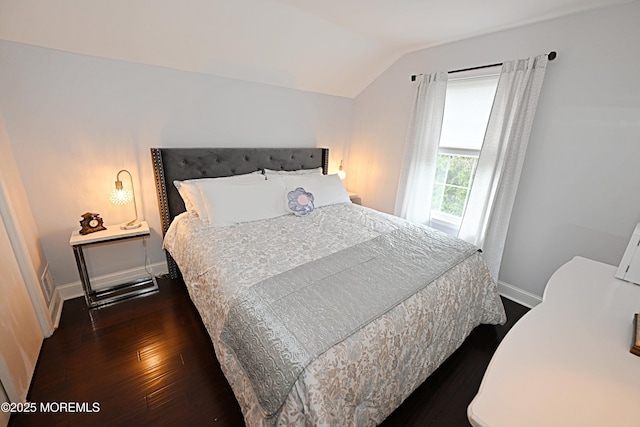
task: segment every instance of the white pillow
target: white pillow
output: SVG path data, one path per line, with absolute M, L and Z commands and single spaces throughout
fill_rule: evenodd
M 207 213 L 209 225 L 225 226 L 239 223 L 271 218 L 288 214 L 282 202 L 284 191 L 283 183 L 278 180 L 260 180 L 262 181 L 226 182 L 203 182 L 198 184 Z
M 266 179 L 260 170 L 249 174 L 238 175 L 226 177 L 193 179 L 173 182 L 184 202 L 187 211 L 195 212 L 203 221 L 208 222 L 208 217 L 205 205 L 202 199 L 200 190 L 196 184 L 209 181 L 216 182 L 256 182 L 263 181 Z
M 264 169 L 265 175 L 295 175 L 318 174 L 322 174 L 322 167 L 311 169 L 302 169 L 290 171 Z
M 285 194 L 298 188 L 302 188 L 307 192 L 313 194 L 315 208 L 340 203 L 350 203 L 350 198 L 342 182 L 337 174 L 327 175 L 305 174 L 307 175 L 299 175 L 295 176 L 291 175 L 282 176 L 285 188 Z
M 197 209 L 194 203 L 200 198 L 199 189 L 195 185 L 195 183 L 191 183 L 188 181 L 181 181 L 175 180 L 173 183 L 177 189 L 185 205 L 186 210 L 190 213 L 192 211 L 197 213 Z

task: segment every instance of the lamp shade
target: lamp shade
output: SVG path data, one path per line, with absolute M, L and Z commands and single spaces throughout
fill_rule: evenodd
M 123 224 L 121 224 L 120 228 L 125 230 L 137 228 L 141 226 L 141 224 L 138 220 L 138 216 L 132 177 L 130 173 L 126 170 L 122 170 L 118 172 L 115 183 L 115 188 L 111 192 L 109 196 L 110 202 L 116 205 L 125 205 L 133 201 L 135 215 L 134 219 Z M 120 173 L 125 173 L 129 176 L 131 189 L 125 188 L 120 178 Z
M 342 159 L 337 173 L 340 179 L 343 180 L 346 178 L 346 172 L 343 168 L 343 162 Z
M 112 190 L 109 196 L 109 201 L 115 205 L 125 205 L 129 203 L 133 200 L 133 193 L 129 189 L 123 188 L 119 188 L 121 189 L 115 188 L 117 189 Z

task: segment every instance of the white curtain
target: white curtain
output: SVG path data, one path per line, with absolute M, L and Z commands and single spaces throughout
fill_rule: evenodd
M 444 72 L 425 74 L 418 77 L 418 86 L 404 153 L 404 157 L 396 200 L 395 214 L 414 222 L 428 224 L 430 219 L 431 201 L 435 176 L 436 163 L 443 118 L 448 74 Z
M 524 160 L 529 137 L 548 60 L 546 54 L 528 59 L 507 62 L 503 65 L 476 172 L 458 236 L 463 239 L 481 248 L 485 259 L 493 277 L 497 280 L 512 210 Z

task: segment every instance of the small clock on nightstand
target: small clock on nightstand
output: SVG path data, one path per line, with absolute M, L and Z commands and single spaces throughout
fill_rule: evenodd
M 80 222 L 81 228 L 79 232 L 82 236 L 97 231 L 106 230 L 106 228 L 103 224 L 103 219 L 96 213 L 88 212 L 82 215 L 82 219 Z

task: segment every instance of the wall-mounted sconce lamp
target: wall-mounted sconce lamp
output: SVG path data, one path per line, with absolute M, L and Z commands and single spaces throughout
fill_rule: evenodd
M 133 201 L 135 213 L 135 218 L 132 220 L 120 225 L 120 229 L 126 230 L 138 228 L 142 225 L 138 220 L 138 216 L 133 181 L 131 174 L 126 170 L 122 170 L 118 172 L 115 183 L 115 189 L 110 194 L 110 201 L 116 205 L 124 205 Z M 123 184 L 119 177 L 122 172 L 126 172 L 129 176 L 131 185 L 131 190 L 124 188 Z
M 343 160 L 341 160 L 338 172 L 337 173 L 340 179 L 343 180 L 346 178 L 346 172 L 343 168 Z

